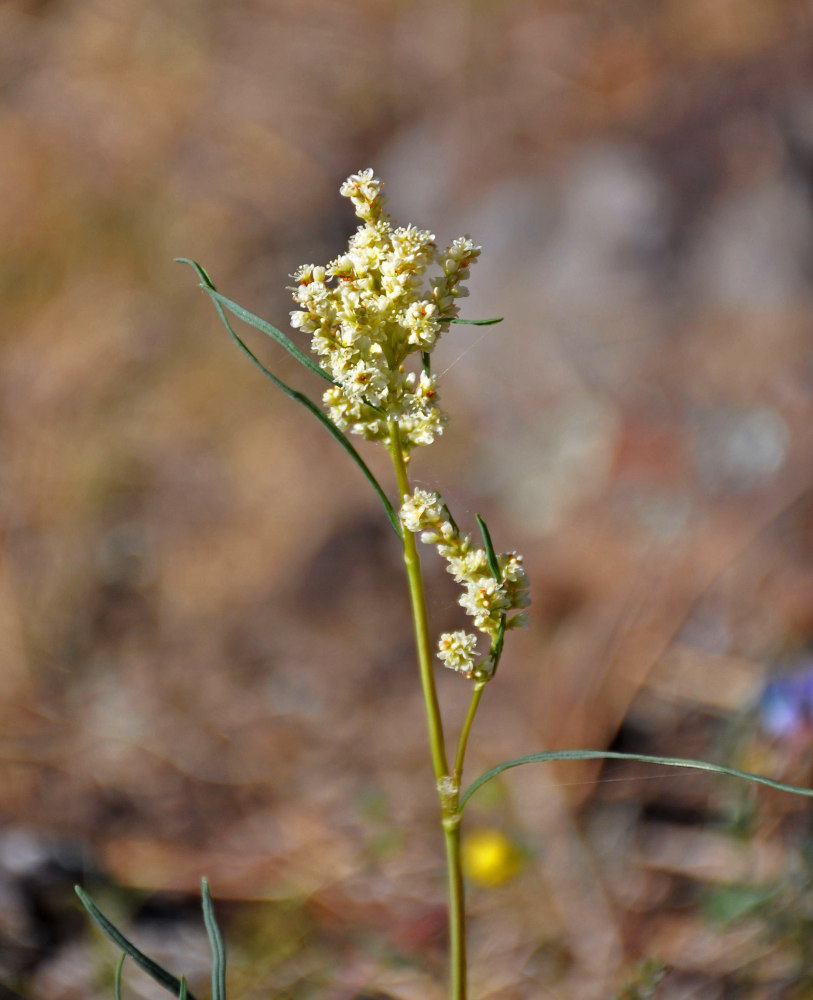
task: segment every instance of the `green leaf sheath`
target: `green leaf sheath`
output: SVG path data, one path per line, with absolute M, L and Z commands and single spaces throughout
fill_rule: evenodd
M 143 953 L 120 931 L 115 926 L 98 908 L 86 893 L 79 886 L 75 886 L 75 891 L 82 904 L 90 916 L 104 934 L 129 956 L 149 975 L 169 992 L 178 997 L 182 996 L 182 984 L 180 980 Z M 187 1000 L 195 1000 L 194 995 L 187 991 Z
M 224 942 L 215 915 L 208 880 L 204 877 L 201 881 L 203 918 L 212 953 L 212 1000 L 226 1000 L 225 972 L 226 968 L 226 956 Z
M 492 663 L 492 678 L 496 672 L 502 654 L 504 643 L 504 639 L 506 628 L 506 616 L 503 612 L 500 617 L 500 622 L 498 632 L 490 651 L 490 655 Z
M 268 369 L 262 363 L 233 329 L 217 296 L 209 294 L 221 321 L 234 342 L 249 359 L 276 387 L 310 411 L 328 431 L 354 461 L 373 488 L 383 505 L 391 525 L 399 538 L 403 538 L 399 519 L 389 499 L 373 474 L 346 436 L 340 429 L 309 397 L 287 385 Z M 215 291 L 207 272 L 196 262 L 186 258 L 177 258 L 178 262 L 186 263 L 193 267 L 208 291 Z
M 460 802 L 461 810 L 474 793 L 487 782 L 507 770 L 529 763 L 569 760 L 611 759 L 628 760 L 674 767 L 707 771 L 738 778 L 767 786 L 777 790 L 807 797 L 813 797 L 813 789 L 790 785 L 759 775 L 705 761 L 698 760 L 609 751 L 589 750 L 562 750 L 534 753 L 499 764 L 483 774 L 471 784 L 462 796 Z

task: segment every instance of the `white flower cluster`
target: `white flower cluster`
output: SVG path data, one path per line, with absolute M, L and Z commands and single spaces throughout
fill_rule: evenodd
M 349 241 L 348 250 L 324 267 L 305 264 L 294 273 L 293 297 L 300 309 L 291 313 L 291 325 L 312 335 L 312 349 L 324 359 L 323 365 L 336 384 L 323 395 L 330 417 L 341 428 L 373 440 L 388 440 L 388 419 L 396 420 L 404 448 L 431 443 L 442 431 L 444 418 L 437 404 L 436 378 L 423 371 L 405 371 L 408 355 L 431 351 L 450 320 L 457 316 L 456 300 L 468 294 L 462 284 L 481 249 L 468 238 L 457 239 L 445 251 L 438 251 L 432 233 L 411 226 L 395 227 L 383 209 L 382 183 L 369 169 L 349 177 L 339 191 L 350 200 L 363 223 Z M 423 275 L 432 264 L 440 265 L 442 273 L 424 286 Z
M 470 537 L 461 535 L 439 493 L 416 489 L 411 496 L 404 496 L 399 516 L 406 530 L 420 532 L 422 542 L 436 545 L 438 552 L 447 560 L 447 570 L 464 589 L 458 602 L 472 618 L 477 629 L 490 637 L 493 650 L 497 642 L 504 616 L 529 605 L 527 575 L 522 564 L 522 557 L 515 552 L 501 553 L 498 558 L 500 580 L 496 579 L 490 568 L 486 549 L 472 544 Z M 480 663 L 475 662 L 477 635 L 461 630 L 440 636 L 438 654 L 444 665 L 468 676 L 486 680 L 493 665 L 488 659 Z M 525 624 L 525 616 L 521 613 L 505 619 L 505 628 L 514 628 Z

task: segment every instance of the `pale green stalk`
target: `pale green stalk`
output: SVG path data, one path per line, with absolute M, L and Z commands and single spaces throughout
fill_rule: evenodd
M 418 661 L 425 705 L 433 767 L 440 800 L 447 861 L 449 913 L 450 981 L 449 1000 L 467 1000 L 465 903 L 460 846 L 459 777 L 450 774 L 446 754 L 440 710 L 434 676 L 433 659 L 423 583 L 416 539 L 412 532 L 403 530 L 404 559 L 409 585 Z M 406 466 L 407 460 L 402 447 L 396 421 L 389 420 L 389 446 L 401 499 L 411 493 Z
M 449 776 L 443 733 L 443 729 L 433 670 L 433 661 L 424 590 L 419 557 L 415 536 L 411 532 L 403 530 L 404 561 L 408 578 L 419 667 L 426 712 L 434 773 L 438 783 Z M 391 419 L 388 423 L 390 436 L 389 448 L 394 465 L 400 499 L 411 493 L 404 454 L 401 444 L 397 424 Z
M 455 814 L 444 819 L 444 831 L 446 839 L 450 917 L 450 996 L 455 1000 L 466 997 L 466 971 L 465 900 L 460 848 L 460 826 L 462 818 L 457 805 L 457 797 L 460 786 L 469 736 L 486 682 L 477 682 L 474 687 L 468 711 L 460 735 L 455 761 L 453 779 L 455 791 Z
M 458 745 L 454 770 L 454 777 L 458 787 L 462 776 L 466 750 L 469 736 L 485 685 L 484 680 L 475 683 L 469 708 L 462 729 Z
M 448 876 L 450 969 L 449 992 L 450 1000 L 467 1000 L 467 968 L 466 945 L 465 899 L 460 846 L 460 813 L 451 816 L 444 817 L 443 824 L 445 838 Z

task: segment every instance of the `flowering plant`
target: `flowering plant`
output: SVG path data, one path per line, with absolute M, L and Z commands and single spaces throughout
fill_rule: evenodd
M 292 327 L 311 335 L 311 348 L 321 364 L 302 351 L 286 334 L 220 293 L 201 264 L 179 257 L 193 268 L 233 341 L 277 388 L 308 409 L 344 448 L 373 487 L 402 546 L 411 603 L 419 675 L 422 686 L 440 818 L 446 846 L 449 910 L 450 1000 L 465 1000 L 467 989 L 465 910 L 459 834 L 465 805 L 478 788 L 503 771 L 527 763 L 573 759 L 620 758 L 713 771 L 811 797 L 812 791 L 708 762 L 597 750 L 543 751 L 498 764 L 460 792 L 469 734 L 485 687 L 496 675 L 507 631 L 524 624 L 529 587 L 521 556 L 514 552 L 496 553 L 485 521 L 477 515 L 482 545 L 462 532 L 439 493 L 411 487 L 407 470 L 415 448 L 431 444 L 444 430 L 445 417 L 438 404 L 437 377 L 431 371 L 431 355 L 441 336 L 455 323 L 491 324 L 501 320 L 464 320 L 459 317 L 459 300 L 467 294 L 464 284 L 481 249 L 465 236 L 439 251 L 432 233 L 412 226 L 396 226 L 385 212 L 381 181 L 369 169 L 351 176 L 341 187 L 341 194 L 350 200 L 361 223 L 345 251 L 326 266 L 306 265 L 294 271 Z M 416 534 L 424 544 L 435 545 L 462 592 L 459 601 L 474 627 L 443 634 L 432 644 Z M 324 409 L 270 372 L 235 331 L 228 313 L 267 335 L 328 385 L 323 394 Z M 472 682 L 471 701 L 452 756 L 448 752 L 434 672 L 434 658 Z M 99 910 L 81 889 L 76 889 L 84 905 L 105 934 L 171 993 L 193 999 L 183 978 L 177 979 L 138 950 Z M 395 505 L 346 435 L 350 434 L 382 444 L 391 456 L 398 500 Z M 203 888 L 204 915 L 213 951 L 212 1000 L 225 999 L 225 955 L 205 880 Z M 121 961 L 115 978 L 119 996 Z M 432 267 L 440 272 L 426 279 Z

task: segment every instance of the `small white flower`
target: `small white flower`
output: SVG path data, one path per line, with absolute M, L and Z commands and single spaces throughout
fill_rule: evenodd
M 447 572 L 453 575 L 456 582 L 461 583 L 465 581 L 480 578 L 488 573 L 488 561 L 486 551 L 481 548 L 467 549 L 468 537 L 461 548 L 466 550 L 447 555 Z
M 522 557 L 516 552 L 502 553 L 499 558 L 500 570 L 509 604 L 511 610 L 527 607 L 530 603 L 529 592 L 529 583 L 527 574 L 522 563 Z M 514 627 L 520 627 L 515 618 L 512 623 Z
M 352 398 L 363 399 L 376 405 L 386 396 L 388 386 L 386 376 L 376 366 L 364 361 L 359 361 L 346 372 L 342 381 L 346 394 Z
M 433 491 L 427 491 L 417 488 L 411 496 L 405 494 L 399 515 L 406 529 L 412 532 L 416 532 L 446 520 L 445 509 L 438 493 Z
M 500 614 L 508 609 L 508 602 L 503 587 L 492 577 L 483 576 L 466 582 L 466 589 L 457 602 L 463 607 L 467 614 L 473 616 L 475 626 L 491 634 L 498 627 Z
M 445 666 L 467 676 L 471 676 L 475 667 L 474 660 L 477 638 L 475 634 L 461 630 L 451 633 L 445 633 L 440 636 L 438 647 L 438 655 Z
M 433 303 L 428 303 L 421 301 L 411 303 L 403 316 L 403 325 L 408 332 L 407 340 L 409 344 L 417 346 L 422 350 L 431 350 L 441 330 L 441 324 L 436 320 L 437 306 Z
M 340 194 L 351 200 L 358 216 L 366 221 L 374 221 L 380 216 L 382 209 L 382 182 L 374 176 L 372 168 L 367 169 L 352 175 L 343 183 L 340 189 Z

